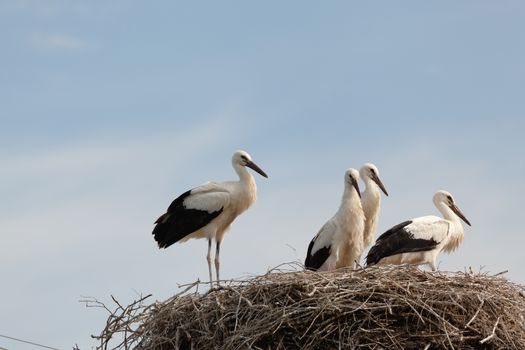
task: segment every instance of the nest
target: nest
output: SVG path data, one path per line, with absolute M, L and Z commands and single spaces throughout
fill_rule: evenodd
M 501 276 L 467 272 L 448 273 L 440 272 L 426 272 L 412 267 L 386 266 L 354 271 L 344 270 L 321 273 L 306 271 L 283 272 L 271 271 L 265 275 L 244 280 L 231 281 L 219 288 L 199 294 L 200 281 L 187 286 L 185 291 L 165 301 L 146 304 L 145 297 L 125 307 L 118 304 L 117 309 L 112 311 L 105 328 L 97 338 L 101 341 L 98 349 L 168 350 L 174 349 L 321 349 L 355 348 L 384 349 L 478 349 L 482 348 L 525 349 L 525 304 L 524 287 L 510 282 Z

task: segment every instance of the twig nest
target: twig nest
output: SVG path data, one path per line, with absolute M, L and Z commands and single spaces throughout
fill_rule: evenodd
M 373 267 L 357 271 L 344 270 L 322 273 L 305 271 L 285 272 L 274 271 L 262 276 L 249 279 L 232 281 L 222 288 L 201 294 L 190 291 L 150 305 L 130 304 L 125 316 L 118 312 L 111 315 L 106 328 L 99 337 L 102 349 L 118 333 L 124 334 L 125 341 L 117 349 L 323 349 L 362 347 L 376 349 L 418 349 L 452 348 L 471 349 L 490 348 L 525 349 L 525 308 L 524 287 L 513 283 L 500 276 L 492 276 L 487 274 L 428 272 L 409 267 Z

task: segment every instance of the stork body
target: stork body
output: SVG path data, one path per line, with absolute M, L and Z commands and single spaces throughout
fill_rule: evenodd
M 360 176 L 366 186 L 365 191 L 362 192 L 361 197 L 361 201 L 365 217 L 365 224 L 363 236 L 364 243 L 364 249 L 368 248 L 375 240 L 375 234 L 379 216 L 381 203 L 381 190 L 387 196 L 389 196 L 382 182 L 379 177 L 379 172 L 375 164 L 367 163 L 360 168 Z
M 358 184 L 359 174 L 355 169 L 350 169 L 345 172 L 344 191 L 339 209 L 333 217 L 326 222 L 309 244 L 305 264 L 306 269 L 321 271 L 326 271 L 345 266 L 353 266 L 354 260 L 363 252 L 362 237 L 364 226 L 364 214 L 361 206 L 360 195 Z
M 433 198 L 434 204 L 442 214 L 443 218 L 435 216 L 425 216 L 406 221 L 395 226 L 388 230 L 379 237 L 374 245 L 370 250 L 366 259 L 367 265 L 400 264 L 413 264 L 417 265 L 428 264 L 432 270 L 436 271 L 436 258 L 441 251 L 452 252 L 464 241 L 464 231 L 460 218 L 470 226 L 469 222 L 456 205 L 452 196 L 447 191 L 438 191 Z
M 215 182 L 209 182 L 185 192 L 172 202 L 167 211 L 156 220 L 153 235 L 158 244 L 159 248 L 166 248 L 177 242 L 181 243 L 191 239 L 204 238 L 208 239 L 208 252 L 206 257 L 208 264 L 210 283 L 212 283 L 211 252 L 212 239 L 216 241 L 215 265 L 217 284 L 219 280 L 220 260 L 220 246 L 225 234 L 236 217 L 249 208 L 256 200 L 257 187 L 253 176 L 247 171 L 246 167 L 250 167 L 265 177 L 267 176 L 251 159 L 248 153 L 241 151 L 236 151 L 232 158 L 232 164 L 239 177 L 239 181 Z

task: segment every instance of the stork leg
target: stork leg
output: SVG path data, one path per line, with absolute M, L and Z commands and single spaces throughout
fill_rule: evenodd
M 216 243 L 215 263 L 216 276 L 217 286 L 219 286 L 220 280 L 219 276 L 220 264 L 220 249 L 221 241 L 218 240 Z
M 212 240 L 210 239 L 208 239 L 208 249 L 206 258 L 207 260 L 208 265 L 209 273 L 210 286 L 213 287 L 212 273 L 211 260 L 211 250 Z

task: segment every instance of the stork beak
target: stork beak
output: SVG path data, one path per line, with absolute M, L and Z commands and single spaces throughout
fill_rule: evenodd
M 452 204 L 449 204 L 450 209 L 459 217 L 468 225 L 471 226 L 471 224 L 468 220 L 460 210 L 454 203 L 450 203 Z
M 388 193 L 385 188 L 382 182 L 376 174 L 374 174 L 372 178 L 372 179 L 380 188 L 387 197 L 388 195 Z
M 268 178 L 268 175 L 256 164 L 252 161 L 248 161 L 246 164 L 246 166 L 252 169 L 258 173 L 262 176 L 266 178 Z
M 355 189 L 356 190 L 359 197 L 360 198 L 361 198 L 361 194 L 358 184 L 357 180 L 352 177 L 352 184 Z

